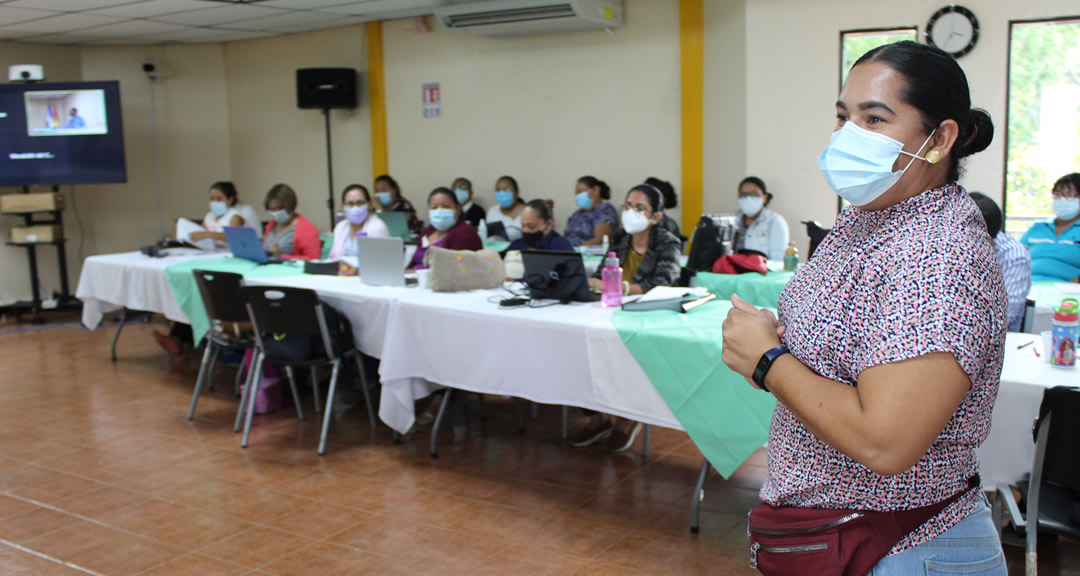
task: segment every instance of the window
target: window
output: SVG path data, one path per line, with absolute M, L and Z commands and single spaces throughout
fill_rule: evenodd
M 1036 21 L 1010 22 L 1010 46 L 1008 70 L 1008 106 L 1007 111 L 1005 197 L 1006 232 L 1018 237 L 1035 221 L 1052 216 L 1051 186 L 1063 175 L 1080 170 L 1080 17 Z
M 871 29 L 844 31 L 840 32 L 840 86 L 841 90 L 851 68 L 859 58 L 867 52 L 876 47 L 905 40 L 917 41 L 917 27 L 905 27 L 903 28 Z M 838 198 L 837 208 L 838 212 L 849 204 L 845 200 Z

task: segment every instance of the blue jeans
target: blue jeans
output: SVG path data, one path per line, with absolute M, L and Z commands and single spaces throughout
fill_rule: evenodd
M 871 572 L 869 576 L 906 576 L 919 575 L 934 576 L 945 575 L 1008 576 L 1006 561 L 993 523 L 991 511 L 985 497 L 981 496 L 974 511 L 959 523 L 930 541 L 896 555 L 882 559 Z

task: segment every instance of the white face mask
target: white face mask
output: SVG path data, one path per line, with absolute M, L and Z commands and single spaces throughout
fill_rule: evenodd
M 628 209 L 623 211 L 621 215 L 621 221 L 624 231 L 630 234 L 636 234 L 645 231 L 648 227 L 650 223 L 648 218 L 637 211 Z
M 1057 217 L 1063 221 L 1069 221 L 1075 219 L 1080 213 L 1080 198 L 1054 198 L 1052 206 L 1052 210 Z
M 764 199 L 760 197 L 743 197 L 738 199 L 740 210 L 745 216 L 756 217 L 760 212 L 764 206 Z

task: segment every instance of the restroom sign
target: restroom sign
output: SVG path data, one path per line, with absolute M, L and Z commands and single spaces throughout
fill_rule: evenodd
M 441 95 L 439 83 L 426 83 L 422 85 L 423 118 L 437 118 L 441 116 Z

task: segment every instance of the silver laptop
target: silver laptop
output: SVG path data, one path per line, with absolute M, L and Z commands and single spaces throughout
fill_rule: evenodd
M 364 284 L 375 286 L 390 286 L 401 287 L 405 286 L 404 269 L 403 265 L 404 245 L 402 239 L 393 237 L 387 238 L 361 236 L 357 238 L 357 254 L 359 277 Z

